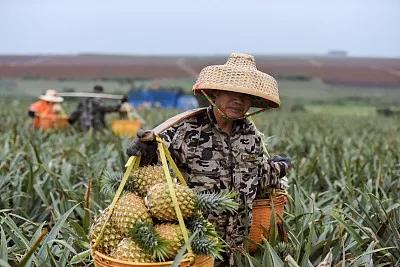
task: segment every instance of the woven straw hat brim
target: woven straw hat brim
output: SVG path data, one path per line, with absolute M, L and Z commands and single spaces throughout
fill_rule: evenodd
M 58 103 L 63 102 L 63 98 L 62 97 L 54 96 L 45 95 L 41 95 L 40 97 L 39 95 L 39 99 L 50 102 L 53 102 Z
M 208 84 L 204 84 L 204 88 L 200 88 L 194 91 L 195 95 L 202 95 L 202 94 L 199 89 L 204 90 L 205 90 L 207 94 L 212 94 L 212 91 L 219 91 L 217 90 L 224 91 L 237 92 L 250 95 L 252 96 L 252 102 L 251 106 L 257 108 L 277 108 L 281 105 L 279 99 L 269 99 L 268 100 L 266 96 L 256 96 L 258 95 L 248 93 L 248 90 L 241 90 L 244 88 L 234 88 L 230 86 L 225 87 L 223 86 L 219 86 L 218 84 L 206 83 Z
M 194 94 L 201 94 L 200 90 L 206 90 L 211 92 L 214 90 L 219 90 L 235 92 L 246 94 L 253 96 L 252 106 L 259 108 L 277 108 L 280 104 L 277 82 L 273 77 L 254 68 L 247 68 L 233 67 L 225 65 L 215 65 L 206 67 L 202 70 L 193 88 Z

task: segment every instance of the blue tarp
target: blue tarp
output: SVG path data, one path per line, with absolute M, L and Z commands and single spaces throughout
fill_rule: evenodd
M 174 108 L 186 110 L 198 107 L 197 99 L 193 96 L 189 95 L 185 95 L 179 90 L 158 89 L 158 90 L 145 89 L 131 90 L 128 95 L 128 100 L 132 105 L 136 107 L 140 106 L 147 105 L 151 107 Z

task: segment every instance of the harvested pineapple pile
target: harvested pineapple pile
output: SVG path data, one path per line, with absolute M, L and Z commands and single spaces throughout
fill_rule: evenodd
M 90 240 L 93 249 L 116 259 L 132 262 L 162 262 L 174 259 L 180 249 L 185 245 L 184 236 L 180 227 L 162 165 L 142 167 L 132 171 L 127 181 L 123 193 L 116 203 L 110 218 L 105 222 L 111 210 L 110 206 L 103 210 L 94 221 L 90 230 Z M 221 259 L 220 253 L 224 250 L 224 246 L 212 224 L 206 220 L 207 214 L 227 211 L 234 212 L 237 207 L 234 194 L 230 192 L 210 193 L 196 193 L 185 185 L 174 183 L 176 198 L 189 235 L 195 233 L 191 241 L 191 247 L 194 254 L 210 256 Z M 119 178 L 108 177 L 107 181 L 104 186 L 108 188 L 116 188 L 115 184 L 120 182 Z M 93 247 L 100 234 L 102 228 L 105 223 L 105 228 L 95 247 Z

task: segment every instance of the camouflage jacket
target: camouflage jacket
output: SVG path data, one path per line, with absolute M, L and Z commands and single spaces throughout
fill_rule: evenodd
M 262 140 L 253 123 L 245 119 L 234 121 L 232 132 L 230 136 L 223 132 L 217 125 L 212 109 L 208 108 L 207 110 L 168 129 L 161 134 L 176 163 L 188 181 L 188 185 L 199 192 L 206 191 L 219 191 L 223 189 L 234 190 L 238 195 L 239 209 L 237 214 L 228 214 L 210 215 L 209 219 L 216 224 L 220 234 L 232 249 L 241 247 L 248 232 L 252 217 L 251 213 L 253 201 L 261 185 L 268 186 L 279 186 L 281 177 L 285 176 L 288 166 L 284 163 L 270 162 L 263 153 Z
M 120 105 L 110 106 L 105 105 L 104 100 L 99 98 L 86 98 L 79 103 L 77 109 L 70 115 L 69 120 L 70 123 L 74 123 L 77 122 L 80 129 L 83 130 L 88 130 L 91 128 L 97 130 L 101 129 L 105 127 L 105 114 L 110 112 L 114 112 L 119 111 Z

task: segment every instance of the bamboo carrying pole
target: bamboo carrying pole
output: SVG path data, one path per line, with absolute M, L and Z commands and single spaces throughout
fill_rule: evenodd
M 100 93 L 81 92 L 62 92 L 64 93 L 60 93 L 57 95 L 64 97 L 68 97 L 93 98 L 98 98 L 111 99 L 120 100 L 125 96 L 121 95 L 119 95 Z

